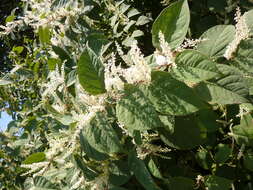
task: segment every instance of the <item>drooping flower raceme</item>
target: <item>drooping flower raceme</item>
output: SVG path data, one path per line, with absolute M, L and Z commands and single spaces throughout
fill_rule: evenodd
M 123 90 L 124 86 L 124 82 L 121 80 L 120 76 L 124 75 L 123 74 L 122 71 L 122 67 L 121 69 L 119 65 L 118 68 L 116 65 L 115 56 L 116 55 L 112 54 L 111 58 L 108 62 L 108 63 L 105 68 L 105 86 L 107 91 L 118 90 Z
M 156 64 L 159 66 L 172 66 L 176 67 L 176 65 L 174 61 L 173 51 L 172 50 L 168 43 L 166 41 L 163 33 L 160 30 L 159 35 L 159 40 L 161 51 L 157 50 L 154 53 L 155 58 L 156 60 Z
M 124 88 L 124 84 L 123 79 L 130 84 L 144 83 L 148 84 L 151 80 L 151 68 L 147 64 L 140 50 L 137 45 L 137 44 L 136 40 L 132 45 L 130 51 L 129 50 L 130 60 L 129 67 L 125 69 L 120 66 L 116 66 L 116 63 L 114 54 L 112 54 L 111 58 L 105 66 L 105 84 L 107 91 L 117 90 L 121 90 Z
M 233 41 L 228 45 L 226 50 L 224 54 L 224 57 L 229 60 L 230 59 L 232 58 L 233 54 L 236 50 L 241 41 L 245 39 L 249 38 L 249 29 L 246 23 L 245 17 L 241 15 L 241 12 L 239 7 L 238 6 L 235 17 L 236 25 L 235 24 L 236 29 L 236 33 Z
M 151 68 L 147 65 L 143 55 L 137 45 L 137 41 L 134 41 L 134 42 L 131 47 L 131 49 L 129 53 L 132 61 L 130 67 L 125 70 L 124 71 L 124 77 L 129 84 L 144 83 L 149 83 L 151 80 Z

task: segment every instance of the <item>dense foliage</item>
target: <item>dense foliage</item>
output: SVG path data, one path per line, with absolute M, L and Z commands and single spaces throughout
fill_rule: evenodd
M 209 190 L 251 190 L 253 185 L 253 66 L 253 1 L 211 0 L 165 0 L 161 1 L 151 0 L 24 0 L 7 6 L 6 12 L 0 12 L 4 20 L 0 31 L 1 43 L 0 92 L 0 111 L 5 111 L 12 115 L 14 120 L 8 125 L 8 129 L 0 134 L 0 189 L 11 190 L 19 189 L 36 190 L 46 189 L 55 190 L 85 189 L 90 190 L 119 190 L 134 189 L 157 190 L 161 189 L 182 190 L 190 189 Z M 16 6 L 20 7 L 10 12 Z

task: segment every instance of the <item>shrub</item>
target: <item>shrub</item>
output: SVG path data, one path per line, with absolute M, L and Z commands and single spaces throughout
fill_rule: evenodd
M 253 29 L 251 3 L 240 4 L 245 11 L 243 14 L 231 1 L 221 1 L 217 4 L 207 0 L 206 4 L 183 0 L 160 2 L 157 10 L 145 1 L 77 0 L 44 0 L 38 1 L 28 0 L 23 3 L 23 15 L 10 17 L 0 33 L 5 44 L 11 36 L 22 40 L 21 44 L 9 45 L 12 49 L 8 56 L 14 66 L 10 72 L 4 71 L 0 80 L 0 102 L 3 108 L 13 115 L 14 119 L 8 126 L 7 131 L 1 133 L 1 168 L 2 172 L 0 186 L 4 189 L 108 189 L 113 190 L 136 189 L 156 190 L 161 189 L 210 189 L 250 189 L 252 185 L 253 172 L 252 91 Z M 201 15 L 196 6 L 204 6 L 215 19 L 215 25 L 203 32 L 208 25 L 198 28 L 196 14 Z M 32 36 L 20 38 L 21 33 L 28 30 Z M 230 24 L 232 11 L 235 11 L 234 25 Z

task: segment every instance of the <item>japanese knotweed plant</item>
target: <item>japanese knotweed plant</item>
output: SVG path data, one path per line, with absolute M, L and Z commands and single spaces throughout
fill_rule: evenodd
M 120 49 L 121 44 L 116 44 L 117 48 L 103 50 L 108 43 L 98 38 L 89 38 L 94 26 L 86 10 L 93 11 L 81 1 L 54 1 L 53 5 L 48 0 L 27 1 L 30 7 L 23 18 L 14 21 L 5 26 L 3 34 L 7 34 L 16 28 L 21 22 L 33 26 L 39 37 L 39 48 L 45 52 L 43 61 L 47 68 L 41 68 L 41 72 L 45 72 L 46 77 L 38 80 L 40 88 L 40 103 L 29 114 L 43 113 L 41 118 L 48 121 L 41 126 L 35 126 L 34 131 L 38 128 L 38 141 L 43 142 L 21 163 L 22 175 L 27 176 L 23 189 L 82 189 L 105 190 L 144 189 L 148 190 L 169 189 L 207 189 L 211 190 L 220 189 L 250 189 L 252 185 L 253 139 L 252 96 L 253 74 L 252 66 L 253 62 L 253 11 L 247 11 L 242 16 L 239 7 L 236 12 L 235 25 L 220 25 L 209 28 L 198 40 L 188 39 L 190 12 L 187 0 L 179 0 L 172 3 L 161 12 L 152 25 L 152 43 L 156 50 L 150 55 L 145 57 L 138 46 L 138 41 L 132 40 L 130 50 L 126 54 Z M 74 31 L 72 25 L 79 20 L 88 22 L 88 27 L 80 28 L 80 32 Z M 18 66 L 10 75 L 10 80 L 0 79 L 0 85 L 9 85 L 16 82 L 11 77 L 19 68 Z M 116 15 L 120 22 L 127 18 L 123 15 Z M 75 37 L 76 32 L 81 37 L 79 42 Z M 111 7 L 114 1 L 106 1 Z M 116 55 L 120 55 L 123 59 L 117 59 Z M 30 147 L 34 139 L 29 139 Z M 115 3 L 122 5 L 123 1 Z M 22 66 L 27 66 L 25 61 Z

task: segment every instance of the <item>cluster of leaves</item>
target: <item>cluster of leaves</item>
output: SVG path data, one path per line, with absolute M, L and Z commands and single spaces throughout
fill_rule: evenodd
M 16 44 L 9 56 L 16 66 L 0 79 L 0 104 L 16 114 L 15 120 L 9 124 L 7 131 L 0 135 L 0 189 L 108 189 L 113 190 L 136 189 L 154 190 L 163 189 L 207 189 L 211 190 L 222 189 L 251 189 L 253 178 L 253 114 L 252 95 L 253 77 L 252 73 L 253 49 L 253 37 L 252 9 L 242 16 L 249 30 L 248 38 L 241 40 L 231 59 L 225 59 L 224 54 L 238 34 L 236 27 L 229 24 L 234 4 L 229 1 L 189 1 L 191 12 L 187 0 L 167 2 L 169 6 L 163 9 L 151 25 L 152 16 L 157 14 L 153 7 L 144 8 L 145 1 L 133 1 L 89 0 L 79 1 L 54 0 L 49 5 L 50 12 L 39 12 L 38 18 L 44 18 L 62 9 L 64 14 L 51 20 L 51 24 L 36 23 L 34 29 L 35 37 L 28 40 L 21 46 Z M 147 82 L 140 81 L 133 84 L 125 83 L 122 90 L 109 91 L 106 87 L 107 79 L 105 75 L 107 57 L 115 52 L 117 61 L 128 60 L 131 55 L 125 53 L 136 38 L 145 44 L 147 29 L 152 35 L 152 44 L 159 51 L 163 50 L 159 33 L 163 33 L 166 41 L 171 49 L 176 67 L 169 64 L 158 65 L 155 52 L 144 57 L 151 70 L 151 81 Z M 210 11 L 215 18 L 215 25 L 203 33 L 204 28 L 198 29 L 196 19 Z M 199 36 L 203 39 L 195 48 L 179 50 L 177 49 L 184 41 L 186 37 Z M 242 7 L 249 10 L 252 3 L 243 1 Z M 81 14 L 72 14 L 70 7 L 75 7 Z M 152 52 L 153 47 L 147 46 L 144 52 Z M 121 67 L 130 67 L 127 61 Z M 45 0 L 36 3 L 49 2 Z M 121 53 L 119 45 L 123 46 Z M 31 172 L 26 168 L 31 167 Z

